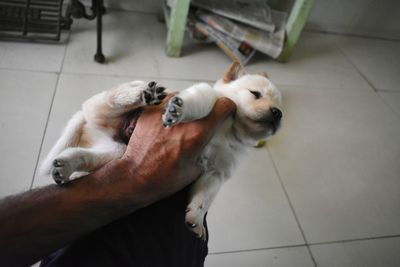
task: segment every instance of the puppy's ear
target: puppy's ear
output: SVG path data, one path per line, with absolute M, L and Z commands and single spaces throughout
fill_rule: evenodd
M 258 72 L 257 74 L 262 76 L 266 78 L 269 78 L 268 74 L 265 72 Z
M 236 61 L 235 60 L 225 72 L 223 78 L 224 83 L 228 83 L 234 80 L 235 80 L 241 76 L 244 75 L 244 70 L 240 63 Z

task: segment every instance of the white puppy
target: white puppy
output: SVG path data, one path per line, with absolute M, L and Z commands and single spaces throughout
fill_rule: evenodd
M 264 74 L 244 74 L 239 63 L 233 63 L 222 78 L 212 87 L 205 83 L 194 84 L 169 100 L 162 118 L 165 127 L 169 127 L 181 122 L 186 122 L 202 118 L 208 115 L 218 97 L 228 97 L 238 106 L 235 116 L 226 120 L 210 142 L 205 148 L 199 163 L 204 169 L 204 173 L 194 184 L 191 189 L 190 200 L 186 210 L 186 224 L 200 237 L 205 238 L 203 223 L 204 217 L 223 182 L 230 177 L 232 168 L 235 163 L 235 158 L 243 148 L 256 145 L 259 140 L 265 139 L 276 133 L 280 125 L 282 114 L 280 109 L 281 101 L 281 94 Z M 44 161 L 42 169 L 52 173 L 54 180 L 58 183 L 63 183 L 69 180 L 72 173 L 78 171 L 91 171 L 103 165 L 110 160 L 121 157 L 125 150 L 127 141 L 134 129 L 135 122 L 145 105 L 158 104 L 165 96 L 164 87 L 157 87 L 153 81 L 148 85 L 140 80 L 121 85 L 115 89 L 96 95 L 85 102 L 81 111 L 75 114 L 68 124 L 63 134 Z M 123 125 L 123 121 L 133 121 L 129 126 Z
M 42 163 L 40 171 L 43 174 L 51 174 L 56 183 L 61 184 L 68 182 L 73 174 L 92 171 L 102 166 L 113 159 L 120 158 L 126 150 L 126 146 L 133 131 L 137 120 L 145 107 L 149 105 L 155 105 L 160 104 L 162 99 L 166 98 L 165 88 L 157 86 L 155 82 L 148 83 L 141 81 L 135 81 L 122 84 L 108 91 L 105 91 L 94 96 L 83 103 L 82 110 L 74 114 L 63 131 L 61 136 L 51 150 Z
M 280 109 L 281 103 L 281 94 L 264 74 L 245 74 L 238 63 L 233 63 L 222 78 L 212 87 L 205 83 L 196 84 L 180 93 L 169 101 L 163 117 L 164 125 L 169 126 L 182 122 L 199 119 L 209 114 L 215 102 L 218 97 L 228 97 L 237 105 L 236 115 L 225 122 L 206 147 L 202 155 L 201 163 L 204 169 L 204 174 L 196 181 L 191 189 L 190 200 L 186 212 L 186 222 L 198 236 L 204 238 L 205 234 L 203 223 L 204 217 L 223 182 L 230 177 L 232 169 L 235 163 L 235 159 L 240 151 L 247 147 L 253 147 L 260 141 L 276 133 L 280 125 L 282 114 Z

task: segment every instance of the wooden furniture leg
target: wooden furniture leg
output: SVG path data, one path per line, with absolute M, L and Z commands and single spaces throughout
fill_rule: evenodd
M 307 21 L 310 12 L 315 0 L 296 0 L 291 11 L 287 22 L 286 29 L 286 37 L 283 49 L 277 60 L 280 62 L 287 62 L 292 54 L 293 49 L 296 44 L 305 25 Z
M 169 20 L 169 22 L 167 18 L 168 29 L 167 38 L 167 52 L 166 50 L 168 56 L 176 57 L 180 56 L 186 24 L 187 17 L 189 9 L 190 0 L 175 0 L 175 4 L 172 8 Z

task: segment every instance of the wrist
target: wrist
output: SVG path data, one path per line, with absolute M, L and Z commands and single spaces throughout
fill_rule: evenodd
M 97 202 L 105 201 L 109 205 L 120 211 L 124 215 L 146 206 L 150 204 L 146 195 L 147 188 L 145 175 L 138 171 L 134 163 L 130 160 L 118 159 L 119 160 L 114 160 L 98 170 L 81 180 L 90 180 L 94 190 L 98 190 L 93 195 Z

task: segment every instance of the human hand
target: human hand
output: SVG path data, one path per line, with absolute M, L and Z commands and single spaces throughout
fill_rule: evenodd
M 205 118 L 197 121 L 180 124 L 170 128 L 164 128 L 161 122 L 162 107 L 154 106 L 143 112 L 138 121 L 130 140 L 126 151 L 122 159 L 112 162 L 106 166 L 108 174 L 114 180 L 113 184 L 118 187 L 117 192 L 121 190 L 132 196 L 136 207 L 143 207 L 178 191 L 191 183 L 200 176 L 202 170 L 198 164 L 199 159 L 204 147 L 210 140 L 218 128 L 235 110 L 234 102 L 226 98 L 220 98 L 216 103 L 211 113 Z
M 202 172 L 197 163 L 203 149 L 223 121 L 232 114 L 235 108 L 233 102 L 227 99 L 219 99 L 208 117 L 198 121 L 183 124 L 168 128 L 164 128 L 161 121 L 162 109 L 158 106 L 143 113 L 138 121 L 125 154 L 122 159 L 114 160 L 82 179 L 76 179 L 62 186 L 50 185 L 4 199 L 0 203 L 0 260 L 3 266 L 29 266 L 53 251 L 119 218 L 176 192 L 193 182 Z

